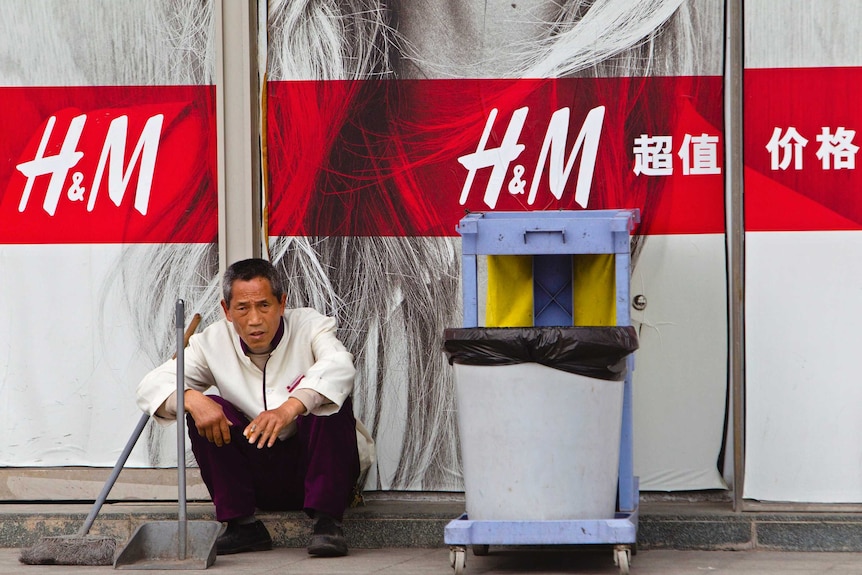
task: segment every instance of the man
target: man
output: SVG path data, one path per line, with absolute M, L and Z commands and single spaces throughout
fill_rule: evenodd
M 217 539 L 217 554 L 226 554 L 271 549 L 272 540 L 264 524 L 255 518 L 255 509 L 274 510 L 302 509 L 316 521 L 308 553 L 319 556 L 342 556 L 348 552 L 341 521 L 360 472 L 356 428 L 351 401 L 354 374 L 353 357 L 336 337 L 335 320 L 308 308 L 285 310 L 286 296 L 283 283 L 274 267 L 264 259 L 248 259 L 231 264 L 223 279 L 224 319 L 191 338 L 185 354 L 185 407 L 192 450 L 215 506 L 217 520 L 227 523 L 226 531 Z M 176 420 L 176 362 L 172 359 L 146 375 L 138 387 L 138 406 L 166 424 Z M 219 395 L 203 394 L 212 387 Z

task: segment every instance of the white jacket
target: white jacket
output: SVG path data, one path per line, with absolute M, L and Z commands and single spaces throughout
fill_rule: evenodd
M 337 412 L 352 391 L 355 371 L 352 355 L 337 338 L 335 320 L 309 308 L 286 309 L 284 316 L 285 332 L 262 371 L 245 355 L 238 335 L 230 322 L 223 319 L 190 338 L 188 347 L 184 352 L 184 388 L 203 392 L 214 386 L 219 394 L 251 419 L 266 409 L 276 408 L 290 397 L 292 389 L 312 389 L 329 400 L 311 411 L 315 415 L 327 415 Z M 156 411 L 176 389 L 176 359 L 171 359 L 148 373 L 137 386 L 138 406 L 164 424 L 172 421 L 156 415 Z M 280 438 L 288 437 L 293 430 L 288 427 Z

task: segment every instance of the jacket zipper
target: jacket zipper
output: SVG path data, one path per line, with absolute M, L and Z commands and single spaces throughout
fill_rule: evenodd
M 266 393 L 266 368 L 269 360 L 269 356 L 264 364 L 263 371 L 262 369 L 263 374 L 262 383 L 262 390 L 264 409 L 266 411 L 268 411 Z

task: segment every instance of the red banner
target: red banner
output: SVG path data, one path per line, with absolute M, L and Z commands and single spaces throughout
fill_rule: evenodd
M 213 86 L 136 87 L 53 87 L 0 89 L 0 122 L 5 127 L 0 147 L 0 244 L 121 243 L 209 243 L 217 240 L 216 136 Z
M 862 230 L 862 173 L 855 165 L 859 142 L 855 131 L 862 126 L 862 112 L 856 98 L 862 86 L 862 68 L 835 68 L 754 69 L 745 71 L 745 226 L 748 231 Z
M 722 82 L 721 77 L 659 77 L 655 78 L 576 78 L 537 80 L 382 80 L 376 81 L 270 82 L 268 86 L 268 164 L 270 172 L 270 235 L 381 236 L 456 236 L 455 226 L 466 211 L 501 211 L 641 208 L 643 220 L 639 234 L 724 233 Z

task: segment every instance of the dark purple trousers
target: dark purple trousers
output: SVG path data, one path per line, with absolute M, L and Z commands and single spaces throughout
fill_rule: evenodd
M 359 475 L 359 464 L 354 417 L 350 397 L 346 400 L 339 412 L 328 416 L 301 415 L 297 421 L 297 434 L 283 441 L 277 440 L 273 446 L 259 449 L 241 434 L 250 421 L 231 404 L 218 396 L 209 396 L 221 405 L 231 424 L 231 443 L 219 447 L 198 433 L 191 416 L 187 416 L 189 437 L 201 474 L 215 506 L 217 521 L 224 521 L 253 515 L 256 510 L 303 510 L 311 516 L 318 510 L 340 521 L 349 502 Z

